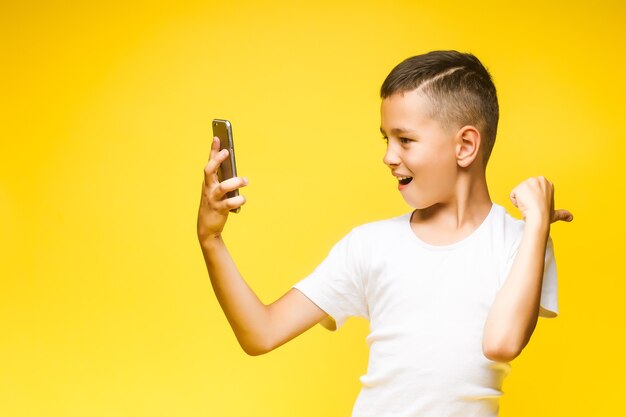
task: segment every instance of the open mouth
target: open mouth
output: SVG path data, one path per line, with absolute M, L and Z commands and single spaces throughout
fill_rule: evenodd
M 410 177 L 399 177 L 398 180 L 401 185 L 405 185 L 409 184 L 412 180 L 414 178 Z

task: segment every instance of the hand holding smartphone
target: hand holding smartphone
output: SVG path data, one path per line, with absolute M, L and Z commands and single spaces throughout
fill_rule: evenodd
M 228 149 L 229 153 L 228 158 L 221 163 L 218 172 L 218 178 L 220 182 L 237 176 L 236 169 L 234 146 L 233 140 L 232 127 L 231 123 L 227 120 L 219 119 L 214 119 L 212 123 L 213 131 L 213 136 L 217 136 L 220 141 L 220 151 L 223 149 Z M 226 198 L 231 198 L 239 195 L 239 191 L 237 190 L 226 193 Z M 236 213 L 240 212 L 240 207 L 229 211 Z

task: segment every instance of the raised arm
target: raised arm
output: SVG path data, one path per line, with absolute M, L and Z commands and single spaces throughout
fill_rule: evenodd
M 245 198 L 241 196 L 225 199 L 226 193 L 247 185 L 247 179 L 240 177 L 231 178 L 219 183 L 217 174 L 220 164 L 228 157 L 228 150 L 219 151 L 219 139 L 214 137 L 209 163 L 205 166 L 201 200 L 198 215 L 197 229 L 198 237 L 212 285 L 217 298 L 243 350 L 250 355 L 258 355 L 268 352 L 294 338 L 321 321 L 328 315 L 296 289 L 292 289 L 269 306 L 262 303 L 240 274 L 222 238 L 222 233 L 230 210 L 237 208 L 245 203 Z
M 525 221 L 525 225 L 521 244 L 510 271 L 490 310 L 485 324 L 483 338 L 483 351 L 486 357 L 495 361 L 508 362 L 517 357 L 528 343 L 534 331 L 538 319 L 544 268 L 545 253 L 550 231 L 550 223 L 561 220 L 569 222 L 573 220 L 573 215 L 567 210 L 554 210 L 554 191 L 552 183 L 543 177 L 536 177 L 524 181 L 513 190 L 510 197 L 514 205 L 520 209 Z

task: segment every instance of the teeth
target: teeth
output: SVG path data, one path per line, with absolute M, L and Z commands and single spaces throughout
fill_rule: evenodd
M 413 177 L 406 177 L 398 176 L 398 178 L 397 176 L 398 180 L 403 181 L 401 180 L 405 180 Z

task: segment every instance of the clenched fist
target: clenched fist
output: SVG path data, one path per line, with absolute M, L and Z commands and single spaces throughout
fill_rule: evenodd
M 547 226 L 557 221 L 563 221 L 570 222 L 574 219 L 572 213 L 564 209 L 554 210 L 554 188 L 552 183 L 543 176 L 529 178 L 514 188 L 510 194 L 510 198 L 512 202 L 520 211 L 523 217 L 526 222 L 538 222 Z

